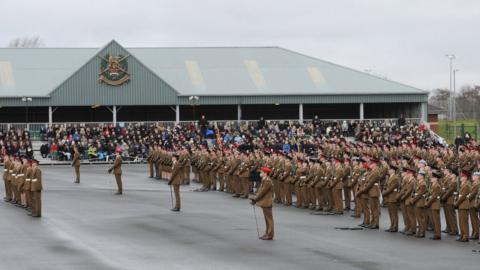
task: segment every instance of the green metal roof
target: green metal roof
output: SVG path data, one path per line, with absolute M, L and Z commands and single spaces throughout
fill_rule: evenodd
M 214 47 L 210 48 L 126 48 L 126 50 L 171 87 L 181 96 L 197 95 L 202 96 L 244 96 L 295 95 L 350 95 L 407 94 L 422 95 L 428 92 L 413 87 L 374 76 L 278 47 Z M 0 48 L 0 97 L 18 97 L 22 96 L 47 97 L 90 60 L 101 50 L 97 48 Z M 132 74 L 132 82 L 136 75 Z M 113 41 L 108 44 L 117 43 Z
M 232 95 L 237 96 L 260 95 L 318 95 L 341 94 L 421 94 L 426 92 L 422 90 L 378 77 L 277 47 L 244 47 L 240 48 L 133 48 L 127 49 L 183 95 L 215 95 L 219 96 Z M 185 61 L 194 61 L 198 66 L 204 83 L 200 85 L 193 85 Z
M 0 48 L 0 96 L 6 97 L 29 96 L 37 97 L 42 96 L 47 96 L 51 92 L 63 81 L 93 56 L 98 49 L 42 48 Z

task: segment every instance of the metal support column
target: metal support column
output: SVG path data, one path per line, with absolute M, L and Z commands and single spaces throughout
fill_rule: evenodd
M 176 105 L 175 111 L 176 117 L 176 124 L 179 124 L 180 120 L 180 110 L 179 105 Z
M 359 110 L 359 116 L 360 120 L 364 120 L 364 103 L 360 103 Z
M 242 116 L 242 111 L 241 104 L 238 104 L 237 107 L 237 121 L 240 123 Z
M 112 113 L 113 115 L 113 125 L 116 126 L 117 124 L 117 109 L 116 105 L 113 105 Z
M 53 120 L 53 110 L 51 106 L 49 106 L 48 109 L 48 122 L 49 126 L 52 126 Z
M 420 106 L 421 106 L 421 111 L 420 109 L 421 116 L 420 114 L 421 122 L 422 123 L 427 123 L 428 121 L 428 107 L 427 102 L 422 102 Z
M 303 104 L 299 104 L 299 123 L 302 124 L 303 124 L 304 117 L 303 114 Z

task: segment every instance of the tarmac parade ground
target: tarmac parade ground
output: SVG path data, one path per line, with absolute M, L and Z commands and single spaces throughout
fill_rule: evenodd
M 383 231 L 388 225 L 387 209 L 382 209 L 381 230 L 339 230 L 334 227 L 357 227 L 361 220 L 350 217 L 350 213 L 340 216 L 310 215 L 311 211 L 275 205 L 273 211 L 275 223 L 275 241 L 258 241 L 253 208 L 245 199 L 232 198 L 230 194 L 219 192 L 193 192 L 197 185 L 181 187 L 182 209 L 180 213 L 171 212 L 170 189 L 166 182 L 147 178 L 146 165 L 123 165 L 124 196 L 114 195 L 116 185 L 113 175 L 107 174 L 108 165 L 93 165 L 81 167 L 82 179 L 81 185 L 73 184 L 73 169 L 69 166 L 43 166 L 43 217 L 39 219 L 27 216 L 25 210 L 0 201 L 0 239 L 2 246 L 0 253 L 0 269 L 89 269 L 245 269 L 462 269 L 480 269 L 480 246 L 477 242 L 463 243 L 456 242 L 454 237 L 443 235 L 442 241 L 433 241 L 427 238 L 421 239 Z M 261 235 L 264 229 L 264 222 L 261 208 L 256 208 Z M 1 184 L 0 191 L 3 197 L 5 187 Z

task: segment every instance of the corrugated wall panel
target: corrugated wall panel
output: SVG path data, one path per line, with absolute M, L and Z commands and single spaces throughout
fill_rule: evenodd
M 130 75 L 130 82 L 124 84 L 119 86 L 111 86 L 98 82 L 101 63 L 101 58 L 97 56 L 90 61 L 51 93 L 51 98 L 50 103 L 55 106 L 73 106 L 108 105 L 171 105 L 177 103 L 177 93 L 167 84 L 136 59 L 132 54 L 127 58 L 128 64 L 128 72 Z M 131 54 L 115 42 L 111 42 L 98 54 L 103 57 L 108 53 L 112 55 L 127 55 Z
M 419 103 L 428 101 L 427 95 L 350 95 L 344 96 L 341 95 L 337 96 L 247 96 L 243 97 L 235 96 L 200 96 L 200 99 L 195 103 L 198 105 L 225 105 L 248 104 L 297 104 L 301 103 L 306 104 L 334 104 L 357 103 Z M 65 100 L 62 106 L 88 106 L 96 104 L 101 105 L 110 105 L 114 104 L 121 105 L 128 105 L 134 102 L 140 105 L 175 105 L 177 100 L 166 97 L 153 97 L 152 100 L 146 100 L 142 97 L 133 93 L 128 95 L 132 100 L 128 103 L 124 100 L 125 96 L 120 98 L 114 97 L 116 93 L 107 93 L 113 96 L 102 96 L 104 103 L 88 98 L 88 102 L 82 101 L 84 93 L 78 92 L 75 97 L 62 95 Z M 33 98 L 33 102 L 29 103 L 29 106 L 59 106 L 58 100 L 55 101 L 44 98 Z M 25 106 L 20 97 L 16 98 L 0 98 L 0 106 Z M 177 98 L 180 105 L 192 105 L 187 96 L 181 96 Z M 79 81 L 80 86 L 75 89 L 85 89 L 89 84 Z M 149 76 L 145 75 L 139 78 L 147 80 Z M 136 94 L 144 91 L 135 91 Z M 158 86 L 152 85 L 150 89 Z M 152 97 L 152 93 L 147 95 Z M 107 100 L 112 97 L 111 101 Z M 158 101 L 157 104 L 152 102 Z

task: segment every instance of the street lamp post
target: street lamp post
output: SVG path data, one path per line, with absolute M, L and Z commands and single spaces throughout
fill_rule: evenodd
M 193 112 L 193 120 L 195 124 L 196 121 L 195 106 L 197 105 L 199 98 L 198 96 L 190 96 L 189 99 L 190 103 L 191 101 Z
M 456 73 L 461 70 L 457 69 L 454 69 L 453 72 L 453 116 L 454 132 L 455 139 L 457 135 L 456 124 L 456 98 L 455 100 L 456 94 Z
M 28 103 L 33 101 L 34 100 L 30 97 L 22 97 L 21 100 L 23 102 L 27 105 L 25 105 L 26 112 L 25 117 L 26 115 L 25 122 L 26 123 L 28 123 Z

